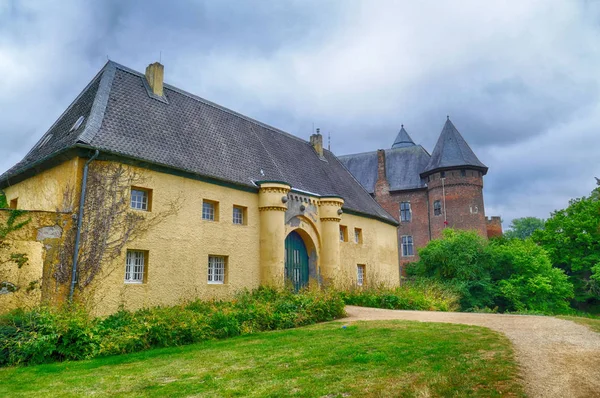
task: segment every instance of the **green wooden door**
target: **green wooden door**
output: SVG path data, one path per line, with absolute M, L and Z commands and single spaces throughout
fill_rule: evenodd
M 307 285 L 309 280 L 309 260 L 307 250 L 303 240 L 297 232 L 293 231 L 287 237 L 285 241 L 285 275 L 286 279 L 291 281 L 296 291 Z

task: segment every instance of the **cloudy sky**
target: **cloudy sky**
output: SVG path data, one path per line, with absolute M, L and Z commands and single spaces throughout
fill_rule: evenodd
M 569 199 L 589 194 L 600 171 L 600 2 L 568 0 L 512 1 L 386 1 L 382 0 L 296 1 L 291 0 L 229 1 L 63 1 L 57 2 L 0 0 L 0 170 L 4 171 L 22 158 L 109 58 L 139 71 L 160 58 L 165 67 L 166 82 L 307 139 L 314 125 L 330 135 L 332 151 L 339 155 L 390 147 L 402 123 L 415 140 L 431 152 L 448 114 L 481 160 L 491 168 L 485 182 L 486 215 L 501 215 L 506 227 L 513 218 L 527 216 L 547 217 L 552 210 L 565 207 Z

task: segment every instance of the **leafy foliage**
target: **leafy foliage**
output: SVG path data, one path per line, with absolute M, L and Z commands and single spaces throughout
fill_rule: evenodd
M 9 207 L 7 202 L 6 197 L 4 193 L 0 191 L 0 209 L 4 209 Z
M 297 294 L 290 291 L 267 288 L 260 288 L 251 292 L 242 292 L 232 301 L 196 301 L 185 305 L 144 309 L 134 312 L 120 311 L 103 319 L 90 317 L 83 307 L 70 306 L 59 309 L 40 307 L 30 311 L 17 310 L 0 317 L 0 365 L 32 364 L 65 360 L 75 360 L 115 354 L 128 353 L 156 347 L 178 346 L 213 339 L 218 339 L 268 330 L 285 329 L 332 320 L 344 316 L 344 304 L 339 294 L 331 291 L 307 290 Z
M 433 240 L 419 252 L 421 260 L 408 268 L 409 275 L 423 277 L 438 281 L 446 281 L 452 284 L 461 295 L 461 310 L 479 310 L 483 308 L 495 308 L 500 311 L 535 311 L 555 313 L 569 312 L 568 300 L 573 297 L 573 287 L 562 270 L 553 268 L 547 252 L 529 239 L 500 239 L 490 242 L 478 236 L 475 232 L 446 229 L 442 239 Z
M 504 237 L 511 239 L 514 238 L 525 239 L 531 236 L 535 231 L 543 229 L 545 224 L 545 220 L 534 217 L 526 217 L 514 219 L 509 227 L 510 229 L 504 233 Z
M 360 289 L 354 289 L 340 292 L 345 303 L 349 305 L 389 309 L 412 310 L 439 311 L 457 311 L 460 307 L 459 302 L 460 296 L 453 287 L 443 283 L 426 279 L 417 279 L 409 281 L 404 281 L 401 286 L 394 288 L 385 287 L 383 286 Z
M 553 212 L 550 218 L 546 221 L 545 228 L 534 233 L 533 238 L 545 248 L 553 265 L 562 269 L 566 272 L 575 288 L 575 301 L 584 307 L 588 305 L 600 304 L 600 188 L 596 188 L 590 196 L 571 200 L 567 208 Z

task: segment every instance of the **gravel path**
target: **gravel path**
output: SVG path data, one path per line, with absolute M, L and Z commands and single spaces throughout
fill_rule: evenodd
M 502 333 L 508 337 L 513 345 L 525 385 L 526 392 L 529 397 L 600 397 L 600 335 L 583 326 L 570 321 L 550 317 L 538 316 L 492 314 L 459 313 L 412 311 L 400 311 L 348 306 L 346 310 L 348 317 L 341 321 L 376 320 L 407 320 L 475 325 L 489 328 Z

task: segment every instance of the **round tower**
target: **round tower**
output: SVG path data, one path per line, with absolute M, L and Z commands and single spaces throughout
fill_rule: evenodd
M 487 237 L 487 231 L 483 195 L 483 176 L 487 173 L 488 169 L 477 157 L 449 119 L 446 122 L 426 168 L 421 174 L 427 185 L 427 190 L 431 239 L 439 238 L 444 228 L 452 228 L 466 230 L 473 230 L 483 237 Z

